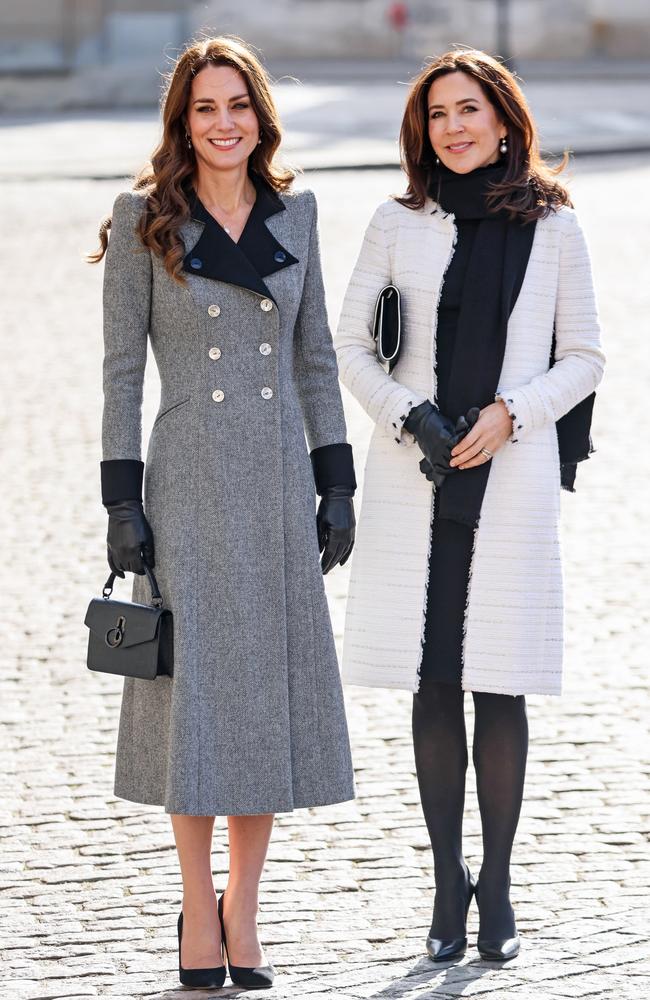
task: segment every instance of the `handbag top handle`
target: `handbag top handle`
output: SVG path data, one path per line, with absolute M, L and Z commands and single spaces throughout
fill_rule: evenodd
M 161 608 L 163 605 L 163 600 L 155 577 L 150 567 L 144 564 L 144 567 L 151 590 L 151 603 L 154 608 Z M 116 577 L 117 573 L 111 572 L 102 590 L 102 595 L 105 600 L 109 599 L 111 595 Z

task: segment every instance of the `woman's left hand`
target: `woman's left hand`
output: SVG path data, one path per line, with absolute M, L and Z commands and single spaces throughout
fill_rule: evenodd
M 486 456 L 481 450 L 484 449 L 493 455 L 508 439 L 512 432 L 512 420 L 503 401 L 499 400 L 482 409 L 479 418 L 469 433 L 452 449 L 450 467 L 462 470 L 472 468 L 490 461 L 490 457 Z
M 334 486 L 324 490 L 317 512 L 317 529 L 319 549 L 322 553 L 321 566 L 324 576 L 336 565 L 344 565 L 351 553 L 354 545 L 356 523 L 352 498 L 353 490 L 347 486 Z

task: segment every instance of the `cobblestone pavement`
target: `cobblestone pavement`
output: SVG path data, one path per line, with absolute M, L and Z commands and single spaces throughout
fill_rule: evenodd
M 531 749 L 525 802 L 514 854 L 513 898 L 524 943 L 519 959 L 504 968 L 482 963 L 475 949 L 477 910 L 470 910 L 470 949 L 462 963 L 437 968 L 422 955 L 432 900 L 432 864 L 418 801 L 409 730 L 409 694 L 349 687 L 347 695 L 358 791 L 356 802 L 279 817 L 262 891 L 261 936 L 280 973 L 272 997 L 407 1000 L 487 995 L 511 998 L 642 998 L 650 993 L 650 946 L 647 941 L 650 850 L 647 653 L 650 582 L 647 536 L 648 344 L 649 287 L 638 266 L 650 257 L 649 161 L 633 159 L 579 166 L 573 188 L 593 249 L 609 359 L 607 379 L 598 398 L 595 433 L 598 454 L 580 470 L 578 494 L 563 497 L 568 627 L 565 697 L 529 699 Z M 85 670 L 84 606 L 104 581 L 104 515 L 98 500 L 101 269 L 83 265 L 80 254 L 94 243 L 96 221 L 111 205 L 116 182 L 9 183 L 2 191 L 4 306 L 0 405 L 4 451 L 0 702 L 5 778 L 2 789 L 0 887 L 3 956 L 0 997 L 15 1000 L 65 997 L 168 998 L 178 995 L 174 930 L 181 890 L 169 820 L 163 811 L 113 798 L 113 756 L 121 683 Z M 314 175 L 308 179 L 319 195 L 327 284 L 335 317 L 365 224 L 375 204 L 400 183 L 396 173 Z M 470 764 L 465 846 L 472 871 L 480 867 L 480 828 Z M 341 637 L 347 571 L 337 571 L 327 579 L 337 638 Z M 346 396 L 352 439 L 360 468 L 370 425 Z M 224 821 L 216 822 L 214 868 L 217 888 L 225 882 Z M 157 403 L 153 375 L 145 404 L 149 426 Z

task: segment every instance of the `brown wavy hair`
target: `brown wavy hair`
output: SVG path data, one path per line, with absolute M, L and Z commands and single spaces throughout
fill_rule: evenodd
M 295 176 L 295 171 L 278 166 L 273 160 L 282 136 L 279 117 L 271 92 L 270 79 L 258 57 L 246 43 L 234 36 L 219 36 L 194 42 L 181 54 L 168 77 L 162 101 L 163 135 L 149 162 L 136 177 L 133 189 L 146 194 L 146 207 L 138 225 L 138 234 L 143 245 L 162 258 L 166 270 L 178 283 L 185 284 L 181 266 L 185 251 L 179 232 L 180 228 L 189 217 L 189 205 L 187 193 L 195 174 L 196 165 L 193 149 L 188 148 L 185 136 L 185 119 L 193 78 L 208 65 L 229 66 L 239 72 L 246 81 L 253 108 L 259 121 L 261 142 L 250 155 L 247 169 L 262 178 L 277 192 L 287 191 Z M 89 262 L 99 262 L 106 252 L 111 219 L 109 215 L 101 222 L 99 231 L 100 249 L 86 257 Z
M 414 211 L 423 207 L 435 176 L 436 159 L 428 134 L 428 94 L 433 80 L 450 73 L 463 72 L 476 81 L 507 128 L 508 153 L 506 174 L 500 184 L 494 183 L 488 198 L 492 212 L 505 210 L 512 219 L 517 218 L 525 222 L 544 217 L 558 207 L 572 204 L 567 189 L 556 177 L 568 164 L 568 153 L 555 168 L 546 163 L 540 155 L 538 132 L 524 95 L 514 75 L 500 62 L 483 51 L 472 49 L 454 49 L 445 53 L 428 64 L 412 83 L 403 117 L 400 134 L 401 163 L 408 179 L 407 192 L 395 200 Z

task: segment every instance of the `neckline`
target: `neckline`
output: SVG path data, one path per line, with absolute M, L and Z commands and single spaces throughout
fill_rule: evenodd
M 438 173 L 445 179 L 456 179 L 460 181 L 466 179 L 468 180 L 481 174 L 502 169 L 505 165 L 505 161 L 501 158 L 493 163 L 483 165 L 471 171 L 464 173 L 454 171 L 445 165 L 440 163 L 437 168 Z
M 234 239 L 229 228 L 222 224 L 208 208 L 201 201 L 197 193 L 196 199 L 210 218 L 226 235 L 232 242 L 235 246 L 239 244 L 250 222 L 259 200 L 258 190 L 253 181 L 255 192 L 255 198 L 251 205 L 243 227 L 238 239 Z
M 202 227 L 201 234 L 188 251 L 184 259 L 184 269 L 193 275 L 221 280 L 253 291 L 265 298 L 273 298 L 273 294 L 262 279 L 299 261 L 279 241 L 268 226 L 267 221 L 270 217 L 285 212 L 287 207 L 277 193 L 259 177 L 251 175 L 257 191 L 257 196 L 238 241 L 233 240 L 223 227 L 205 208 L 192 188 L 187 194 L 192 220 Z
M 257 174 L 251 172 L 249 176 L 255 188 L 256 196 L 238 240 L 234 240 L 231 235 L 202 203 L 194 187 L 190 188 L 189 197 L 191 216 L 198 221 L 208 225 L 212 224 L 218 227 L 230 241 L 233 245 L 238 246 L 248 229 L 256 222 L 265 222 L 268 217 L 285 210 L 285 206 L 276 192 Z

